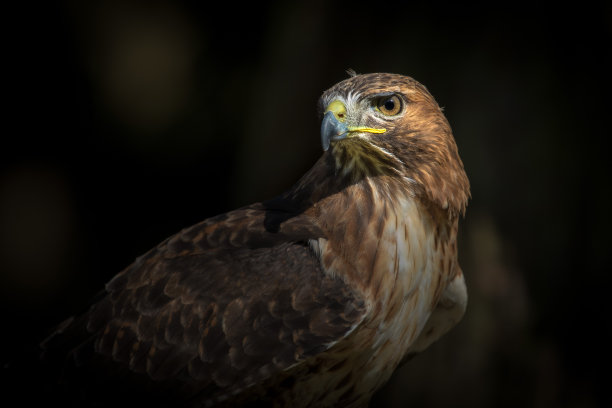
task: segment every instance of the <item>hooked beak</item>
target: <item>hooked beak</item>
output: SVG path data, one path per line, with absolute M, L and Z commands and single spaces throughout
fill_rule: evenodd
M 346 138 L 349 131 L 348 127 L 343 123 L 338 120 L 335 114 L 331 111 L 327 111 L 324 116 L 322 121 L 321 128 L 321 141 L 323 150 L 326 151 L 330 148 L 330 142 L 340 140 Z

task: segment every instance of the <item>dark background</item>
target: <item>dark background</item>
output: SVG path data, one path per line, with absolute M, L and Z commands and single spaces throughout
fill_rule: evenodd
M 176 231 L 210 216 L 278 194 L 298 179 L 321 155 L 316 101 L 326 88 L 347 77 L 345 70 L 406 73 L 426 85 L 446 112 L 472 185 L 472 198 L 460 232 L 460 257 L 471 296 L 463 322 L 441 341 L 400 369 L 373 402 L 373 406 L 468 407 L 587 407 L 604 405 L 610 400 L 607 385 L 610 339 L 610 202 L 609 139 L 612 7 L 608 3 L 520 4 L 504 7 L 388 2 L 336 2 L 316 1 L 205 5 L 201 2 L 72 1 L 26 5 L 21 9 L 5 13 L 9 28 L 5 37 L 5 123 L 0 150 L 0 282 L 3 358 L 16 355 L 42 338 L 52 326 L 83 307 L 102 285 L 139 255 Z

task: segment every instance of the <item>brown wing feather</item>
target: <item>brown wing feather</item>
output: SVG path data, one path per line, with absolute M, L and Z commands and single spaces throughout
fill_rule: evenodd
M 267 208 L 260 204 L 209 219 L 170 238 L 143 256 L 107 284 L 105 296 L 84 315 L 62 329 L 64 335 L 77 333 L 87 341 L 69 352 L 78 367 L 96 360 L 112 361 L 112 376 L 124 375 L 142 382 L 155 381 L 157 387 L 170 381 L 181 396 L 215 400 L 215 396 L 236 394 L 327 348 L 347 334 L 361 319 L 364 311 L 364 302 L 343 282 L 325 275 L 317 258 L 304 240 L 317 237 L 320 232 L 303 216 L 291 217 L 288 212 Z M 46 344 L 59 341 L 63 334 L 59 333 Z

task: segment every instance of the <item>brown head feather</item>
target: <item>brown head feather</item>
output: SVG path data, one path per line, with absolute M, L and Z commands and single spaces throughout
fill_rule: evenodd
M 329 154 L 333 155 L 339 168 L 353 167 L 354 171 L 352 175 L 358 178 L 369 175 L 390 174 L 414 181 L 412 188 L 419 198 L 430 201 L 440 208 L 448 211 L 450 216 L 464 213 L 469 196 L 469 182 L 465 173 L 451 129 L 441 109 L 426 88 L 412 78 L 395 74 L 376 73 L 355 76 L 342 81 L 323 93 L 320 99 L 321 112 L 333 99 L 340 98 L 351 100 L 362 109 L 362 115 L 358 118 L 360 126 L 385 128 L 387 132 L 380 134 L 369 134 L 367 139 L 361 138 L 352 138 L 339 141 L 332 145 Z M 403 105 L 402 111 L 396 116 L 386 118 L 375 111 L 372 107 L 373 98 L 386 93 L 394 93 L 402 99 Z M 355 158 L 360 155 L 363 159 L 355 166 Z M 385 156 L 382 152 L 391 153 Z

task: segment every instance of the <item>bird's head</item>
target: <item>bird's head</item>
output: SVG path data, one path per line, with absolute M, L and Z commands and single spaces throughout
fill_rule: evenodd
M 320 99 L 320 109 L 323 114 L 321 129 L 321 140 L 323 149 L 334 158 L 337 173 L 349 177 L 354 181 L 367 177 L 386 175 L 398 178 L 408 183 L 415 194 L 423 194 L 443 208 L 449 208 L 455 213 L 464 211 L 469 195 L 469 183 L 463 168 L 450 127 L 440 108 L 425 87 L 410 77 L 394 74 L 376 74 L 355 75 L 337 84 L 323 93 Z

